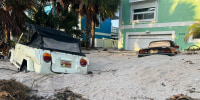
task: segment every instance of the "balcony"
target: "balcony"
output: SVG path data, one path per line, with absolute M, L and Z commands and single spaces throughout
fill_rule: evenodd
M 111 29 L 111 33 L 118 33 L 119 28 L 115 27 L 112 27 Z

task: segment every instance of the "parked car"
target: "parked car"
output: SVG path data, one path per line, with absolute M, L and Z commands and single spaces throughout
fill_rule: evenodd
M 56 30 L 49 28 L 39 26 L 30 24 L 27 24 L 27 29 L 29 30 L 25 33 L 22 33 L 17 44 L 16 43 L 15 48 L 11 49 L 9 53 L 10 62 L 12 63 L 21 71 L 27 72 L 28 71 L 33 71 L 39 73 L 76 73 L 87 74 L 89 62 L 88 58 L 81 52 L 80 42 L 79 40 L 72 37 L 64 32 Z
M 159 54 L 165 55 L 172 56 L 176 55 L 179 51 L 178 50 L 179 46 L 176 45 L 173 41 L 169 40 L 163 40 L 159 41 L 154 41 L 150 42 L 149 46 L 148 48 L 139 50 L 138 58 L 139 57 L 148 56 L 152 55 Z

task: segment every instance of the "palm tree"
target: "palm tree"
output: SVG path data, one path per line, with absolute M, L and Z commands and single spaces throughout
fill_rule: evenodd
M 66 32 L 71 35 L 76 35 L 78 37 L 80 36 L 81 32 L 80 30 L 76 30 L 72 28 L 77 27 L 78 21 L 78 13 L 73 9 L 70 10 L 72 11 L 68 11 L 68 10 L 69 5 L 71 4 L 73 8 L 76 8 L 74 7 L 73 6 L 77 3 L 73 0 L 71 0 L 71 3 L 70 2 L 70 0 L 64 0 L 57 2 L 56 0 L 52 0 L 52 3 L 53 7 L 51 11 L 51 13 L 47 14 L 45 13 L 44 8 L 44 7 L 47 2 L 44 1 L 40 4 L 42 5 L 37 5 L 37 7 L 35 11 L 34 10 L 32 14 L 33 18 L 33 23 L 39 25 L 49 27 L 56 29 L 65 29 Z M 54 5 L 55 4 L 57 5 Z M 57 12 L 54 12 L 55 11 Z
M 200 37 L 200 21 L 199 21 L 195 23 L 188 28 L 188 34 L 185 36 L 184 41 L 187 42 L 190 36 L 193 35 L 193 38 L 198 37 Z
M 33 4 L 33 1 L 31 0 L 0 0 L 0 20 L 2 23 L 3 28 L 5 35 L 5 42 L 7 43 L 10 39 L 10 34 L 11 32 L 13 36 L 16 36 L 20 34 L 21 33 L 24 26 L 25 22 L 28 18 L 24 12 L 28 9 L 31 9 Z
M 120 0 L 82 0 L 79 7 L 80 14 L 83 16 L 86 15 L 86 33 L 85 31 L 86 39 L 86 49 L 88 49 L 90 45 L 90 41 L 91 31 L 92 33 L 92 47 L 94 47 L 95 41 L 94 42 L 95 36 L 95 24 L 96 24 L 100 23 L 98 19 L 97 20 L 97 16 L 99 13 L 102 20 L 103 22 L 105 18 L 108 18 L 113 17 L 115 12 L 117 11 L 120 4 Z

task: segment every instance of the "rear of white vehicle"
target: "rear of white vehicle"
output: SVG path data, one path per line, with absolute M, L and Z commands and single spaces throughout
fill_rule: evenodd
M 87 58 L 83 56 L 74 55 L 70 54 L 62 53 L 54 51 L 45 50 L 41 50 L 40 58 L 42 58 L 40 64 L 34 64 L 34 66 L 35 72 L 44 73 L 76 73 L 87 74 L 88 63 L 89 63 Z
M 35 25 L 29 25 L 29 30 L 24 37 L 22 33 L 21 38 L 23 38 L 28 37 L 29 41 L 25 44 L 20 43 L 20 39 L 19 38 L 19 43 L 16 44 L 15 49 L 12 49 L 10 53 L 11 53 L 11 60 L 10 60 L 14 65 L 18 67 L 20 71 L 34 71 L 40 73 L 76 73 L 87 74 L 87 70 L 89 62 L 87 58 L 85 56 L 81 51 L 80 42 L 81 41 L 70 36 L 64 32 L 52 29 L 39 26 Z M 27 34 L 27 33 L 31 33 L 30 32 L 33 34 Z

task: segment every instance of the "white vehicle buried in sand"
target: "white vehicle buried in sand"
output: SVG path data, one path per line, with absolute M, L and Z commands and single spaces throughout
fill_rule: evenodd
M 87 74 L 88 72 L 88 67 L 89 61 L 87 57 L 81 52 L 80 41 L 77 39 L 73 38 L 64 32 L 52 29 L 39 26 L 30 24 L 27 25 L 28 30 L 26 34 L 22 34 L 20 37 L 18 42 L 15 46 L 15 48 L 11 49 L 9 53 L 10 62 L 12 63 L 21 71 L 27 72 L 28 71 L 33 71 L 39 73 L 74 73 Z M 26 41 L 26 43 L 21 44 L 21 41 Z

